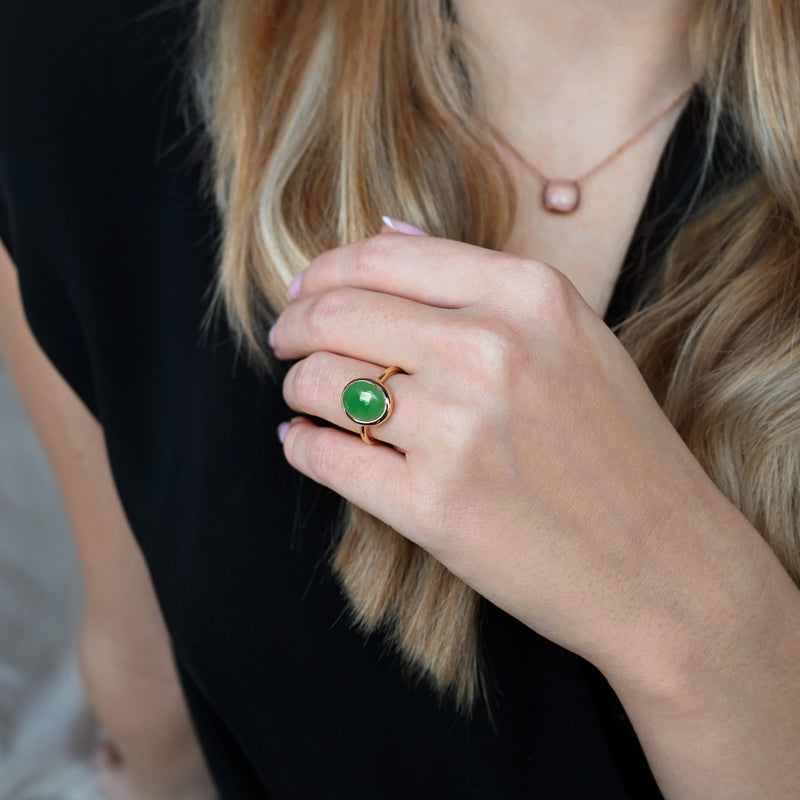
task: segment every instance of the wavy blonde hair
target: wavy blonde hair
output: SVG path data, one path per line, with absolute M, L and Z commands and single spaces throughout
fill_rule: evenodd
M 224 226 L 217 291 L 231 324 L 256 359 L 268 364 L 265 329 L 284 306 L 286 289 L 292 277 L 324 250 L 377 233 L 379 212 L 407 220 L 436 235 L 502 250 L 515 214 L 515 194 L 470 76 L 468 53 L 449 2 L 428 0 L 200 0 L 198 36 L 198 89 L 212 143 L 216 196 Z M 710 102 L 710 141 L 724 113 L 755 158 L 754 172 L 685 224 L 669 250 L 649 302 L 622 327 L 621 336 L 667 414 L 708 473 L 766 538 L 795 580 L 800 582 L 800 372 L 796 346 L 800 308 L 800 132 L 795 105 L 800 93 L 800 24 L 798 4 L 775 4 L 765 0 L 707 0 L 695 26 L 694 50 L 703 54 L 701 86 Z M 468 711 L 483 692 L 480 662 L 480 598 L 431 556 L 361 509 L 351 506 L 333 562 L 358 624 L 368 631 L 382 626 L 412 666 Z

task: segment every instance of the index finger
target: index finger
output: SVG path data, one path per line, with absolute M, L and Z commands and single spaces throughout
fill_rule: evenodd
M 476 304 L 508 283 L 509 272 L 517 273 L 535 263 L 512 255 L 450 240 L 393 233 L 382 233 L 373 237 L 328 251 L 313 260 L 293 289 L 291 299 L 300 299 L 345 286 L 386 293 L 440 308 L 462 308 Z

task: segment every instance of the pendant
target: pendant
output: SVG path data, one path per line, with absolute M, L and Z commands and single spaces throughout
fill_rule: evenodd
M 565 179 L 545 180 L 542 197 L 542 202 L 545 209 L 550 212 L 561 214 L 569 214 L 575 211 L 580 203 L 580 189 L 577 181 Z

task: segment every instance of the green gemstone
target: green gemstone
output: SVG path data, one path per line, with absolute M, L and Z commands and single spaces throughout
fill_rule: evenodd
M 390 399 L 387 391 L 378 383 L 369 379 L 357 379 L 349 383 L 345 388 L 342 394 L 342 405 L 345 412 L 350 419 L 359 424 L 371 425 L 376 424 L 386 418 L 390 405 Z

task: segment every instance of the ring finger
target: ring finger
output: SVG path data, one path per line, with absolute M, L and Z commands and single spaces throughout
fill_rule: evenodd
M 293 365 L 288 372 L 283 382 L 283 394 L 288 405 L 298 412 L 324 419 L 345 430 L 360 433 L 361 426 L 347 417 L 342 406 L 342 394 L 345 387 L 352 379 L 361 378 L 376 379 L 385 367 L 319 350 Z M 391 413 L 385 421 L 370 428 L 370 433 L 374 439 L 391 444 L 406 453 L 414 440 L 419 438 L 421 420 L 417 419 L 419 407 L 416 376 L 399 373 L 388 378 L 384 384 L 393 399 Z

